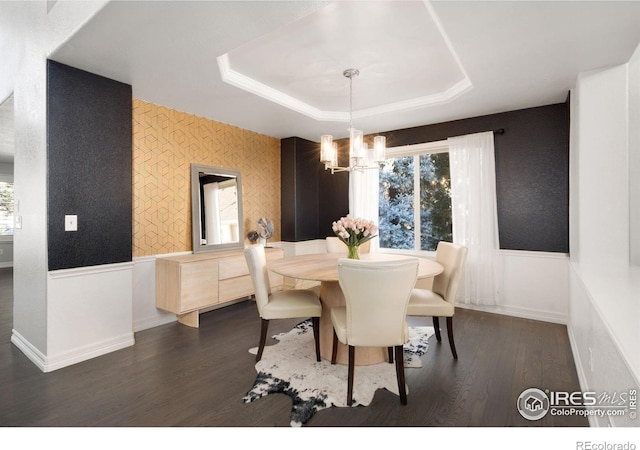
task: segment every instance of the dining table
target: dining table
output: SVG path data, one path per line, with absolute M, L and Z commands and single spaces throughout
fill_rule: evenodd
M 333 337 L 333 326 L 331 320 L 331 307 L 344 306 L 346 302 L 339 284 L 338 267 L 338 260 L 347 256 L 341 253 L 318 253 L 292 256 L 272 261 L 268 264 L 268 269 L 277 274 L 294 279 L 320 282 L 320 299 L 322 306 L 322 311 L 320 319 L 320 350 L 322 359 L 331 360 Z M 429 259 L 419 257 L 375 252 L 360 255 L 360 260 L 377 261 L 385 261 L 412 258 L 419 259 L 418 279 L 433 277 L 443 272 L 443 266 L 437 262 Z M 371 347 L 357 347 L 355 365 L 369 365 L 376 364 L 388 360 L 388 353 L 387 348 Z M 339 343 L 336 362 L 342 364 L 348 364 L 348 353 L 345 345 Z

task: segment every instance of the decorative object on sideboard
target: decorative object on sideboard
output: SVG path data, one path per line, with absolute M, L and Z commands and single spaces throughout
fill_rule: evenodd
M 253 230 L 247 234 L 247 238 L 250 242 L 252 244 L 258 243 L 257 242 L 260 237 L 257 231 Z
M 358 250 L 359 246 L 372 239 L 376 236 L 378 229 L 374 222 L 361 218 L 353 218 L 348 214 L 332 224 L 332 228 L 337 237 L 348 247 L 348 259 L 359 259 L 359 254 Z
M 349 111 L 349 167 L 339 167 L 338 158 L 337 143 L 333 142 L 333 135 L 321 135 L 320 157 L 320 161 L 325 164 L 325 170 L 331 169 L 331 173 L 356 170 L 373 169 L 379 168 L 380 163 L 385 160 L 386 146 L 386 136 L 375 136 L 374 141 L 374 147 L 370 150 L 364 140 L 363 131 L 355 129 L 353 125 L 353 78 L 359 74 L 359 70 L 355 69 L 347 69 L 343 72 L 343 76 L 349 79 L 350 104 Z
M 273 236 L 274 232 L 274 225 L 272 220 L 265 217 L 261 217 L 257 222 L 257 227 L 256 231 L 262 243 L 266 248 L 267 244 L 267 240 Z

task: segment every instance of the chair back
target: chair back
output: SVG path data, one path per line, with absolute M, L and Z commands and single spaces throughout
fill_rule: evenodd
M 254 287 L 256 303 L 260 316 L 262 316 L 262 311 L 264 307 L 268 302 L 271 294 L 271 289 L 266 260 L 265 250 L 262 244 L 249 245 L 245 250 L 245 257 Z
M 467 247 L 457 244 L 442 241 L 438 243 L 436 254 L 436 261 L 444 267 L 444 271 L 440 274 L 434 277 L 432 291 L 439 295 L 446 301 L 453 304 L 455 302 L 457 291 L 465 265 L 468 251 Z
M 346 244 L 337 237 L 329 236 L 331 237 L 326 237 L 326 241 L 327 253 L 341 253 L 345 255 L 348 253 Z M 360 246 L 359 253 L 364 254 L 369 253 L 371 241 L 369 240 Z
M 417 279 L 418 267 L 418 258 L 407 258 L 402 260 L 382 261 L 339 259 L 338 264 L 339 283 L 345 297 L 346 305 L 347 340 L 350 345 L 389 347 L 404 344 L 407 338 L 406 333 L 407 328 L 405 320 L 410 295 Z
M 337 237 L 326 237 L 326 245 L 328 253 L 346 253 L 347 248 L 345 244 Z

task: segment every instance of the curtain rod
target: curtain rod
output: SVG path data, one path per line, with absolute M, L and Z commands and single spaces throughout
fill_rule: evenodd
M 493 130 L 494 135 L 495 134 L 503 134 L 505 133 L 505 129 L 503 128 L 499 128 L 501 129 Z

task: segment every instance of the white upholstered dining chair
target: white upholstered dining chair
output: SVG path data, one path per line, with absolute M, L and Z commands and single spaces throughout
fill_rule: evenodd
M 327 253 L 344 253 L 346 257 L 348 251 L 347 246 L 339 238 L 334 236 L 330 236 L 325 238 L 327 250 Z M 359 253 L 364 254 L 369 253 L 371 241 L 367 241 L 359 247 Z
M 468 251 L 466 246 L 440 241 L 436 250 L 436 261 L 444 267 L 444 272 L 434 277 L 431 290 L 415 288 L 412 290 L 407 312 L 408 316 L 423 316 L 432 317 L 437 340 L 441 343 L 441 338 L 439 322 L 439 317 L 446 317 L 449 343 L 454 359 L 458 358 L 453 335 L 453 324 L 452 320 L 455 312 L 455 301 L 458 288 L 464 268 Z
M 344 295 L 346 306 L 331 308 L 331 319 L 334 331 L 333 340 L 332 364 L 336 363 L 338 341 L 348 346 L 348 368 L 347 405 L 352 406 L 356 346 L 372 347 L 387 347 L 389 351 L 389 362 L 393 362 L 392 349 L 395 353 L 396 372 L 401 404 L 407 404 L 404 370 L 403 347 L 410 336 L 406 322 L 406 311 L 411 291 L 416 282 L 418 271 L 418 260 L 413 257 L 399 260 L 385 261 L 370 261 L 343 259 L 338 260 L 338 269 L 339 283 Z
M 316 292 L 304 289 L 296 289 L 272 292 L 267 269 L 264 247 L 260 244 L 250 245 L 245 250 L 245 256 L 254 287 L 256 304 L 261 320 L 261 333 L 259 346 L 255 361 L 260 361 L 262 356 L 266 340 L 269 322 L 273 319 L 308 318 L 312 319 L 316 356 L 317 361 L 320 361 L 319 333 L 319 318 L 322 310 L 320 301 Z

